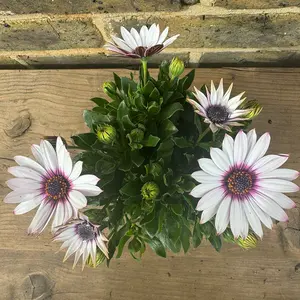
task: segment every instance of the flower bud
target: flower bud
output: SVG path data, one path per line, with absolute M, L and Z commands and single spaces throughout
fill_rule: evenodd
M 158 185 L 154 182 L 148 182 L 144 184 L 141 190 L 141 193 L 143 197 L 143 199 L 148 200 L 152 200 L 156 199 L 160 192 Z
M 255 248 L 257 244 L 257 240 L 258 242 L 256 235 L 252 233 L 250 233 L 247 237 L 246 239 L 239 238 L 236 242 L 240 247 L 244 249 L 248 249 Z
M 178 77 L 179 76 L 183 73 L 184 69 L 184 62 L 178 58 L 176 57 L 174 58 L 173 58 L 169 67 L 169 74 L 170 78 Z
M 249 113 L 245 115 L 248 119 L 252 119 L 258 115 L 259 115 L 263 108 L 256 100 L 253 100 L 245 102 L 238 108 L 245 109 L 249 109 L 250 111 Z
M 139 128 L 134 128 L 136 129 L 131 130 L 130 135 L 132 142 L 139 143 L 143 141 L 144 137 L 144 132 L 143 130 Z
M 115 128 L 113 126 L 106 124 L 102 124 L 97 127 L 97 129 L 96 133 L 99 141 L 105 144 L 112 144 L 116 141 L 116 137 L 117 133 Z
M 108 95 L 110 97 L 114 99 L 115 99 L 116 95 L 116 84 L 113 82 L 104 82 L 103 87 L 102 85 L 104 93 Z
M 104 253 L 98 250 L 96 254 L 96 260 L 94 265 L 94 263 L 91 256 L 89 256 L 86 262 L 86 264 L 90 267 L 96 267 L 102 263 L 105 259 L 105 257 Z

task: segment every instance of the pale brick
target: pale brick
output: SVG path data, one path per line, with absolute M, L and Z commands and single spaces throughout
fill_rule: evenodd
M 214 5 L 224 7 L 230 9 L 259 9 L 264 8 L 262 9 L 271 8 L 278 8 L 296 6 L 300 7 L 300 1 L 298 0 L 216 0 Z

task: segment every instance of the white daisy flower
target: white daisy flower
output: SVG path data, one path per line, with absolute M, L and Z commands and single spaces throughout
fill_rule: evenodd
M 108 258 L 108 250 L 106 245 L 107 239 L 101 232 L 98 225 L 92 224 L 89 220 L 87 216 L 80 214 L 78 219 L 73 220 L 65 225 L 59 227 L 55 234 L 54 241 L 59 241 L 63 242 L 63 243 L 60 249 L 68 248 L 64 258 L 65 262 L 71 255 L 75 253 L 75 257 L 73 267 L 74 268 L 82 255 L 82 269 L 83 269 L 89 256 L 90 256 L 94 266 L 96 266 L 96 259 L 97 247 L 102 251 L 104 255 Z
M 36 161 L 23 156 L 19 156 L 13 157 L 19 166 L 9 167 L 8 172 L 18 178 L 9 179 L 6 183 L 13 191 L 8 194 L 4 200 L 7 203 L 21 203 L 15 208 L 14 213 L 18 215 L 23 214 L 39 206 L 39 207 L 28 229 L 28 234 L 38 234 L 42 232 L 53 215 L 52 232 L 54 227 L 64 224 L 71 218 L 77 215 L 78 210 L 86 206 L 87 202 L 86 196 L 98 196 L 102 191 L 96 184 L 100 179 L 93 175 L 80 175 L 82 171 L 82 162 L 78 161 L 73 167 L 71 156 L 59 136 L 56 141 L 56 151 L 47 140 L 41 141 L 40 145 L 32 145 L 31 149 Z
M 242 98 L 244 92 L 232 98 L 230 96 L 233 85 L 232 83 L 224 94 L 223 83 L 223 79 L 220 80 L 219 87 L 216 89 L 212 80 L 211 83 L 211 88 L 210 92 L 205 85 L 206 91 L 206 95 L 194 87 L 195 91 L 194 95 L 198 101 L 198 102 L 191 99 L 186 99 L 194 108 L 196 113 L 200 115 L 205 118 L 204 122 L 208 123 L 212 132 L 215 132 L 219 129 L 224 129 L 231 132 L 231 126 L 242 126 L 242 124 L 237 121 L 243 121 L 247 119 L 246 115 L 252 111 L 252 109 L 237 109 L 247 98 Z
M 215 222 L 215 226 L 218 234 L 223 233 L 229 224 L 232 232 L 235 238 L 241 237 L 245 238 L 248 236 L 249 224 L 254 232 L 261 238 L 263 233 L 261 222 L 268 228 L 272 228 L 272 218 L 276 220 L 284 222 L 288 221 L 288 217 L 283 209 L 290 209 L 296 206 L 294 202 L 288 197 L 283 194 L 284 193 L 299 191 L 299 187 L 291 181 L 295 179 L 299 176 L 299 172 L 291 169 L 279 169 L 279 167 L 287 161 L 288 155 L 284 154 L 276 155 L 268 155 L 264 156 L 269 147 L 270 141 L 270 136 L 267 132 L 258 139 L 254 128 L 246 135 L 241 129 L 235 139 L 226 134 L 223 141 L 222 150 L 217 148 L 211 148 L 210 153 L 211 159 L 206 158 L 202 158 L 198 160 L 201 170 L 193 173 L 192 176 L 195 180 L 201 183 L 191 191 L 191 195 L 196 198 L 201 198 L 197 205 L 196 210 L 202 211 L 201 219 L 201 223 L 205 223 L 216 215 Z
M 141 28 L 139 33 L 135 28 L 130 28 L 130 32 L 125 28 L 121 26 L 121 34 L 123 39 L 113 36 L 112 37 L 114 43 L 110 42 L 104 46 L 109 50 L 128 57 L 135 58 L 139 58 L 148 57 L 160 52 L 165 48 L 171 44 L 178 38 L 179 34 L 176 35 L 166 40 L 168 34 L 169 28 L 165 28 L 163 32 L 160 35 L 160 29 L 158 24 L 152 24 L 149 29 L 145 25 Z

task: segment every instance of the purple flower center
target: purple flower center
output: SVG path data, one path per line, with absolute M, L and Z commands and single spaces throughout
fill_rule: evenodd
M 226 108 L 226 107 L 219 105 L 213 105 L 209 107 L 208 107 L 206 112 L 208 118 L 211 122 L 220 124 L 225 123 L 228 119 L 229 114 Z
M 81 239 L 85 241 L 94 239 L 95 238 L 95 234 L 94 227 L 91 225 L 87 223 L 82 223 L 77 226 L 77 232 Z
M 238 196 L 240 195 L 244 195 L 249 193 L 254 185 L 255 181 L 255 178 L 253 174 L 246 170 L 234 170 L 228 174 L 225 179 L 225 187 L 226 185 L 228 191 L 234 195 Z
M 64 200 L 67 196 L 69 191 L 70 185 L 69 181 L 62 175 L 53 175 L 45 180 L 44 187 L 44 191 L 47 196 L 49 200 L 56 200 L 54 201 Z
M 134 49 L 133 53 L 139 55 L 141 57 L 146 57 L 151 56 L 157 53 L 161 52 L 161 51 L 163 48 L 163 44 L 159 44 L 148 48 L 146 47 L 140 46 Z

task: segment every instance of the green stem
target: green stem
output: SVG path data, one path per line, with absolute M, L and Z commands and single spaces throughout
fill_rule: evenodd
M 148 75 L 147 62 L 147 58 L 144 58 L 140 61 L 142 61 L 143 75 L 143 82 L 144 86 L 145 86 L 148 80 L 147 75 Z
M 208 126 L 199 136 L 197 140 L 196 145 L 200 144 L 199 143 L 208 132 L 210 131 L 210 127 Z
M 68 149 L 75 149 L 82 150 L 80 147 L 68 145 L 67 148 Z

